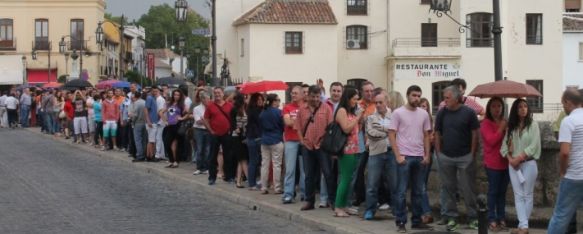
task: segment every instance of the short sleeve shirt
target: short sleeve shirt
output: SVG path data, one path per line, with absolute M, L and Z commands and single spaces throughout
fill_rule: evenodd
M 565 178 L 575 180 L 583 180 L 583 108 L 578 108 L 573 111 L 562 121 L 559 133 L 559 143 L 571 143 L 571 150 L 569 154 L 569 163 L 566 174 L 565 173 Z
M 220 106 L 214 102 L 209 102 L 204 114 L 204 118 L 208 121 L 210 126 L 214 132 L 215 136 L 222 136 L 228 133 L 230 129 L 230 117 L 228 115 L 233 107 L 231 102 L 226 102 L 221 106 Z
M 409 110 L 404 106 L 399 108 L 392 113 L 391 120 L 389 124 L 389 129 L 396 132 L 396 142 L 400 153 L 404 156 L 419 156 L 421 157 L 425 155 L 424 140 L 424 132 L 432 130 L 429 116 L 425 110 L 418 108 L 414 110 Z
M 146 102 L 145 107 L 148 111 L 148 113 L 150 120 L 153 124 L 157 123 L 159 121 L 158 108 L 157 103 L 154 97 L 152 96 L 148 96 Z
M 299 105 L 295 103 L 290 103 L 292 104 L 287 104 L 283 109 L 283 113 L 282 111 L 283 116 L 288 115 L 290 115 L 290 118 L 295 121 L 297 118 L 300 106 Z M 284 129 L 284 140 L 287 141 L 299 141 L 299 137 L 295 128 L 291 126 L 285 126 Z
M 439 133 L 442 137 L 442 153 L 450 157 L 461 157 L 471 153 L 472 133 L 473 130 L 479 129 L 480 125 L 474 110 L 465 105 L 461 105 L 460 108 L 454 111 L 444 108 L 437 113 L 435 131 Z

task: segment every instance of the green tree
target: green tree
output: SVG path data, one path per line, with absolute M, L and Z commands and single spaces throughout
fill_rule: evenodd
M 171 6 L 167 4 L 151 6 L 148 12 L 140 17 L 137 24 L 146 28 L 146 48 L 170 48 L 173 44 L 175 47 L 174 52 L 180 55 L 180 50 L 178 47 L 178 40 L 181 35 L 185 38 L 185 44 L 184 55 L 190 57 L 188 67 L 192 69 L 196 67 L 196 56 L 202 56 L 202 54 L 195 54 L 195 48 L 208 48 L 210 44 L 208 37 L 192 35 L 193 29 L 204 28 L 209 28 L 209 22 L 194 11 L 188 12 L 187 22 L 183 23 L 177 22 L 175 18 L 175 9 Z

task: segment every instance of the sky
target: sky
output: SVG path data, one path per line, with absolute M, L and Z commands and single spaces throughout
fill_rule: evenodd
M 106 12 L 110 13 L 115 16 L 119 16 L 123 14 L 128 17 L 130 21 L 135 20 L 137 21 L 140 17 L 142 15 L 146 13 L 152 5 L 160 5 L 166 3 L 173 7 L 176 0 L 106 0 Z M 201 15 L 206 18 L 210 18 L 210 8 L 206 4 L 206 0 L 188 0 L 189 6 Z

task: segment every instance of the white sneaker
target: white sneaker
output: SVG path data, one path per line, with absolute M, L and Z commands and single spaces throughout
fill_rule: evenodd
M 203 172 L 199 170 L 197 170 L 192 174 L 194 175 L 198 175 L 203 174 Z
M 390 208 L 389 204 L 385 203 L 386 204 L 382 204 L 381 207 L 380 205 L 378 209 L 381 210 L 389 210 Z
M 359 213 L 359 207 L 354 206 L 350 206 L 352 207 L 346 209 L 347 213 L 351 215 L 358 215 Z

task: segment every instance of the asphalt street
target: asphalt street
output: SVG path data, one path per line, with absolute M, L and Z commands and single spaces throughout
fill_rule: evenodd
M 164 178 L 131 167 L 118 161 L 97 156 L 87 151 L 81 150 L 25 130 L 14 130 L 0 129 L 0 233 L 279 233 L 323 233 L 323 231 L 311 229 L 283 219 L 248 209 L 230 202 L 211 197 L 199 191 L 191 184 Z

